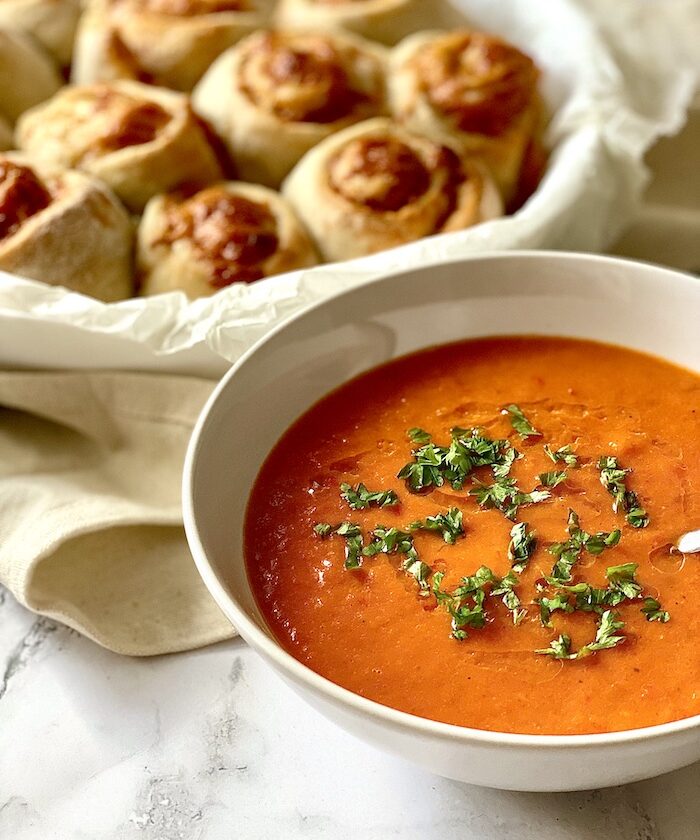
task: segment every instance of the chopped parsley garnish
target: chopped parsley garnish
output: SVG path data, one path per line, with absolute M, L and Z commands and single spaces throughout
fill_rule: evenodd
M 471 576 L 463 577 L 452 591 L 442 590 L 444 572 L 436 572 L 420 558 L 414 544 L 413 532 L 421 530 L 439 533 L 446 544 L 453 545 L 465 535 L 462 509 L 452 506 L 446 511 L 431 515 L 400 528 L 378 525 L 365 537 L 359 525 L 348 521 L 335 525 L 319 522 L 313 530 L 322 540 L 336 534 L 345 540 L 345 568 L 358 569 L 365 558 L 381 554 L 402 555 L 401 568 L 416 581 L 424 597 L 432 592 L 451 617 L 452 637 L 465 640 L 469 630 L 482 629 L 488 620 L 486 608 L 489 599 L 500 598 L 517 626 L 527 614 L 516 588 L 536 548 L 537 538 L 526 522 L 517 522 L 511 527 L 507 555 L 512 569 L 502 578 L 483 565 Z M 520 507 L 551 499 L 551 490 L 567 480 L 567 470 L 580 465 L 571 443 L 555 450 L 544 444 L 544 452 L 555 465 L 563 464 L 567 469 L 552 469 L 539 474 L 539 487 L 525 493 L 510 474 L 514 461 L 523 457 L 508 440 L 490 438 L 477 428 L 452 428 L 449 446 L 436 444 L 426 430 L 415 426 L 406 433 L 414 446 L 411 460 L 397 473 L 413 494 L 446 484 L 459 491 L 471 480 L 470 494 L 483 509 L 495 509 L 514 522 Z M 535 653 L 561 660 L 576 660 L 622 644 L 626 637 L 619 632 L 625 626 L 613 609 L 636 600 L 647 620 L 665 623 L 671 618 L 656 598 L 646 597 L 636 577 L 638 564 L 632 562 L 606 567 L 607 586 L 597 587 L 585 581 L 573 582 L 573 570 L 584 551 L 595 556 L 619 543 L 621 531 L 589 533 L 582 529 L 577 514 L 570 508 L 567 523 L 568 540 L 550 545 L 548 550 L 556 559 L 551 574 L 534 583 L 539 596 L 535 600 L 543 627 L 551 627 L 553 613 L 595 613 L 598 621 L 594 639 L 573 652 L 571 638 L 563 633 Z M 630 468 L 622 468 L 614 456 L 602 456 L 597 462 L 601 482 L 613 498 L 613 511 L 624 511 L 627 523 L 636 529 L 647 526 L 649 519 L 636 494 L 625 487 Z M 353 511 L 399 505 L 399 495 L 392 489 L 371 491 L 361 482 L 356 485 L 340 484 L 340 495 Z M 523 438 L 541 437 L 518 405 L 510 404 L 501 411 L 509 417 L 514 430 Z M 473 475 L 475 470 L 486 467 L 493 473 L 493 484 L 484 483 Z
M 449 544 L 454 544 L 458 538 L 464 536 L 463 519 L 462 511 L 456 507 L 452 507 L 445 513 L 441 513 L 427 517 L 423 520 L 419 520 L 412 522 L 409 526 L 409 530 L 423 530 L 440 531 L 445 542 Z
M 568 594 L 563 593 L 559 593 L 551 597 L 543 596 L 536 601 L 540 609 L 540 618 L 543 626 L 551 627 L 550 617 L 553 612 L 560 610 L 566 613 L 570 613 L 574 611 L 574 606 L 570 604 Z
M 602 613 L 595 637 L 593 642 L 586 645 L 579 650 L 576 658 L 581 658 L 589 654 L 600 650 L 607 649 L 617 646 L 625 641 L 625 636 L 615 634 L 624 627 L 624 623 L 619 618 L 612 610 L 607 610 Z
M 572 585 L 556 584 L 558 591 L 553 597 L 543 596 L 535 602 L 539 604 L 542 625 L 551 626 L 549 620 L 551 613 L 558 609 L 568 613 L 575 611 L 602 613 L 611 607 L 615 607 L 627 601 L 637 600 L 642 597 L 642 587 L 636 579 L 637 563 L 627 563 L 608 567 L 606 571 L 606 576 L 609 582 L 607 588 L 597 588 L 586 582 L 582 582 Z M 647 619 L 665 622 L 670 619 L 669 613 L 661 609 L 659 602 L 652 598 L 645 598 L 641 612 L 647 615 Z M 574 603 L 570 602 L 574 595 Z
M 670 621 L 670 614 L 666 611 L 661 609 L 661 605 L 658 600 L 651 597 L 645 597 L 641 611 L 646 617 L 647 621 L 657 621 L 663 623 Z
M 622 635 L 616 635 L 624 626 L 624 622 L 620 621 L 618 616 L 609 609 L 601 614 L 594 640 L 573 653 L 571 649 L 571 640 L 568 635 L 562 634 L 550 643 L 550 647 L 536 650 L 535 654 L 546 655 L 558 659 L 574 660 L 583 658 L 598 651 L 611 648 L 623 643 L 626 638 Z
M 559 471 L 555 470 L 541 473 L 538 476 L 541 486 L 553 488 L 564 482 L 567 478 L 567 474 L 566 471 Z
M 510 520 L 514 520 L 520 506 L 537 503 L 549 499 L 551 495 L 548 491 L 535 489 L 530 493 L 523 492 L 517 485 L 515 479 L 509 478 L 499 478 L 492 485 L 480 484 L 470 491 L 470 495 L 474 496 L 481 507 L 485 509 L 496 508 Z
M 345 562 L 344 564 L 346 569 L 357 569 L 362 565 L 363 547 L 363 536 L 359 525 L 349 522 L 343 522 L 336 526 L 332 526 L 327 523 L 317 523 L 314 527 L 314 532 L 322 539 L 334 534 L 344 538 L 345 542 Z
M 612 508 L 614 512 L 623 511 L 627 521 L 633 528 L 645 528 L 649 521 L 648 514 L 640 503 L 636 493 L 626 488 L 626 477 L 631 472 L 631 468 L 621 468 L 616 457 L 612 456 L 602 456 L 597 463 L 597 467 L 600 471 L 600 481 L 613 498 Z
M 492 471 L 495 478 L 499 479 L 504 478 L 508 475 L 513 464 L 516 460 L 522 457 L 520 453 L 516 449 L 506 442 L 504 442 L 505 453 L 501 463 L 492 465 Z
M 494 581 L 494 585 L 491 591 L 492 596 L 502 596 L 502 601 L 506 607 L 511 612 L 513 623 L 516 625 L 520 624 L 527 612 L 524 608 L 520 608 L 521 602 L 519 597 L 513 588 L 520 582 L 518 577 L 512 569 L 511 571 L 498 582 Z
M 576 656 L 571 654 L 571 638 L 566 634 L 562 634 L 556 639 L 552 640 L 549 648 L 535 650 L 535 654 L 546 655 L 558 659 L 572 659 Z
M 515 404 L 510 404 L 504 408 L 502 413 L 508 413 L 512 428 L 524 439 L 531 437 L 541 437 L 542 433 L 535 429 L 532 425 L 519 406 Z
M 597 555 L 607 548 L 615 546 L 619 541 L 621 533 L 618 529 L 609 533 L 603 532 L 589 534 L 581 529 L 578 516 L 573 510 L 569 510 L 567 529 L 570 537 L 566 542 L 553 544 L 547 550 L 557 558 L 548 582 L 556 584 L 567 583 L 572 579 L 571 571 L 584 549 L 589 553 Z
M 411 534 L 394 527 L 390 528 L 379 526 L 372 531 L 373 541 L 365 547 L 362 553 L 366 556 L 372 556 L 379 553 L 392 554 L 397 553 L 405 555 L 401 568 L 408 574 L 415 578 L 422 590 L 428 589 L 428 579 L 432 572 L 431 567 L 420 559 L 413 543 L 413 538 Z
M 355 489 L 350 484 L 344 483 L 340 485 L 340 495 L 348 504 L 354 510 L 359 510 L 366 509 L 373 505 L 379 507 L 393 506 L 399 504 L 399 499 L 396 493 L 392 490 L 369 491 L 363 483 L 359 483 Z
M 514 525 L 510 532 L 511 539 L 508 548 L 507 554 L 512 566 L 513 571 L 520 573 L 524 570 L 536 545 L 536 536 L 534 531 L 527 532 L 527 523 L 522 522 Z
M 451 430 L 452 439 L 449 446 L 440 446 L 434 443 L 426 433 L 419 429 L 411 429 L 408 434 L 414 442 L 422 444 L 412 452 L 413 460 L 405 465 L 398 473 L 398 477 L 405 480 L 409 490 L 415 494 L 431 487 L 440 487 L 447 482 L 456 490 L 460 490 L 471 473 L 479 467 L 489 466 L 506 474 L 518 454 L 508 441 L 492 439 L 484 435 L 477 429 L 464 429 L 457 427 Z
M 625 598 L 630 600 L 638 598 L 641 594 L 642 588 L 636 580 L 636 572 L 639 564 L 634 563 L 627 563 L 625 564 L 608 567 L 606 571 L 606 576 L 609 581 L 609 590 L 612 592 L 621 593 Z
M 502 601 L 511 613 L 515 624 L 519 624 L 526 612 L 520 609 L 520 600 L 513 588 L 518 582 L 517 576 L 511 572 L 503 578 L 496 576 L 489 567 L 481 566 L 473 575 L 462 578 L 458 586 L 450 592 L 442 591 L 441 586 L 444 575 L 441 571 L 433 574 L 432 590 L 438 602 L 446 607 L 452 619 L 452 636 L 460 641 L 468 637 L 467 629 L 482 629 L 486 622 L 485 601 L 488 596 L 502 596 Z
M 574 452 L 571 444 L 563 446 L 558 449 L 553 451 L 549 445 L 545 443 L 544 448 L 545 453 L 555 464 L 558 462 L 563 462 L 567 467 L 574 468 L 578 466 L 578 458 Z
M 415 427 L 408 430 L 407 434 L 411 441 L 414 443 L 422 445 L 431 441 L 431 435 L 420 427 Z

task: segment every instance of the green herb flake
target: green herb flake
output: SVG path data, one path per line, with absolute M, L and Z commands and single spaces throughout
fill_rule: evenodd
M 345 540 L 345 569 L 357 569 L 362 565 L 363 547 L 363 539 L 360 526 L 354 523 L 348 522 L 343 522 L 334 527 L 327 523 L 317 523 L 313 529 L 316 534 L 323 539 L 335 534 L 341 537 Z
M 609 589 L 613 592 L 619 592 L 623 595 L 625 599 L 632 600 L 640 597 L 642 588 L 636 580 L 636 572 L 639 564 L 634 563 L 627 563 L 625 564 L 608 567 L 606 571 L 606 576 L 610 583 Z
M 361 510 L 366 509 L 373 505 L 380 508 L 390 506 L 394 506 L 399 503 L 399 499 L 396 493 L 392 490 L 369 491 L 367 487 L 361 482 L 354 489 L 350 484 L 344 483 L 340 485 L 340 495 L 347 502 L 351 509 L 356 510 Z
M 410 492 L 417 493 L 432 487 L 440 487 L 447 482 L 456 490 L 461 489 L 469 475 L 478 467 L 489 466 L 506 474 L 518 454 L 508 441 L 492 439 L 483 435 L 477 428 L 467 429 L 456 427 L 451 430 L 451 441 L 449 446 L 441 446 L 424 437 L 421 430 L 410 429 L 409 436 L 417 443 L 423 443 L 412 452 L 413 460 L 405 465 L 398 474 L 399 478 L 404 479 Z
M 617 632 L 623 628 L 624 624 L 612 610 L 607 610 L 601 614 L 594 640 L 583 646 L 576 652 L 571 652 L 571 638 L 567 635 L 563 634 L 551 642 L 549 648 L 535 650 L 536 654 L 550 656 L 557 659 L 575 660 L 584 658 L 598 651 L 610 649 L 619 645 L 625 641 L 625 637 Z
M 413 443 L 423 445 L 429 443 L 431 440 L 431 435 L 420 427 L 413 427 L 407 431 L 407 435 Z
M 566 471 L 559 471 L 556 470 L 552 471 L 544 472 L 538 475 L 540 484 L 545 487 L 553 488 L 566 481 L 567 477 Z
M 574 468 L 578 466 L 578 458 L 574 452 L 571 444 L 563 446 L 558 449 L 553 451 L 549 445 L 545 444 L 544 449 L 545 453 L 553 463 L 563 462 L 567 467 Z
M 392 554 L 396 553 L 405 555 L 401 568 L 408 574 L 414 577 L 426 594 L 428 589 L 428 580 L 432 572 L 431 566 L 421 561 L 413 543 L 413 538 L 410 533 L 393 527 L 379 526 L 372 531 L 372 542 L 363 548 L 362 553 L 366 556 L 372 556 L 379 553 Z
M 636 493 L 626 488 L 626 476 L 631 472 L 631 468 L 621 468 L 616 457 L 612 456 L 602 456 L 596 464 L 600 472 L 600 480 L 602 484 L 613 498 L 612 508 L 614 512 L 621 511 L 625 513 L 627 522 L 634 528 L 642 528 L 647 526 L 649 521 L 648 514 L 639 501 Z
M 552 496 L 548 491 L 536 489 L 529 493 L 523 492 L 517 485 L 515 480 L 511 478 L 497 479 L 492 485 L 479 484 L 470 491 L 470 495 L 474 496 L 481 507 L 485 509 L 497 509 L 510 520 L 514 520 L 520 506 L 538 503 L 548 499 Z
M 508 413 L 512 428 L 524 439 L 531 437 L 541 437 L 543 434 L 534 428 L 519 406 L 515 404 L 510 404 L 504 408 L 502 413 Z
M 509 561 L 511 562 L 512 568 L 515 572 L 520 573 L 524 570 L 536 546 L 536 535 L 534 531 L 527 531 L 527 523 L 521 522 L 513 526 L 510 532 L 510 541 L 507 552 Z
M 573 612 L 575 608 L 569 601 L 569 595 L 559 593 L 551 597 L 543 596 L 535 602 L 539 605 L 540 613 L 540 619 L 543 626 L 551 627 L 551 623 L 550 618 L 552 613 L 559 610 L 568 613 Z
M 602 613 L 595 637 L 594 641 L 583 646 L 577 653 L 576 658 L 582 658 L 595 652 L 615 647 L 625 641 L 625 636 L 616 634 L 624 627 L 624 624 L 612 610 L 607 610 Z
M 441 487 L 446 481 L 442 473 L 446 451 L 445 447 L 437 447 L 432 443 L 428 443 L 413 452 L 414 460 L 406 464 L 398 473 L 397 477 L 405 480 L 409 490 L 415 494 L 431 487 Z
M 660 602 L 654 598 L 650 597 L 645 597 L 641 611 L 646 617 L 647 621 L 657 621 L 663 623 L 670 621 L 670 614 L 661 608 Z
M 565 634 L 561 634 L 558 638 L 553 640 L 548 648 L 535 650 L 535 654 L 550 656 L 556 659 L 571 659 L 577 656 L 571 653 L 571 640 L 569 636 Z
M 426 517 L 425 520 L 417 520 L 409 525 L 409 531 L 420 530 L 441 531 L 444 542 L 448 544 L 454 544 L 458 538 L 464 536 L 463 519 L 462 511 L 456 507 L 452 507 L 445 513 L 441 513 L 431 516 Z
M 519 582 L 519 578 L 512 569 L 511 571 L 499 581 L 495 580 L 490 594 L 493 596 L 502 596 L 502 601 L 511 614 L 514 625 L 519 625 L 527 614 L 527 611 L 521 607 L 521 601 L 514 588 Z
M 558 559 L 547 582 L 558 584 L 568 583 L 572 578 L 572 570 L 584 549 L 590 554 L 597 555 L 606 549 L 618 544 L 620 537 L 620 530 L 609 532 L 599 532 L 595 534 L 589 534 L 581 529 L 578 516 L 573 510 L 569 510 L 567 529 L 570 537 L 566 542 L 554 544 L 547 550 Z

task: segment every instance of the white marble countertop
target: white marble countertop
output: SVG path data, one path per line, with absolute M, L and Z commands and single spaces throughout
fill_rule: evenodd
M 0 604 L 0 838 L 11 840 L 280 840 L 361 838 L 365 840 L 452 838 L 470 840 L 696 840 L 700 835 L 700 764 L 648 782 L 600 791 L 566 794 L 527 794 L 486 790 L 434 777 L 362 744 L 327 722 L 306 705 L 239 640 L 186 654 L 139 661 L 113 655 L 64 627 L 25 611 L 8 594 Z

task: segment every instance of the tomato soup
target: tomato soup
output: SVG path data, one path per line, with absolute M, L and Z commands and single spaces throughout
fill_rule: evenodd
M 683 532 L 700 527 L 700 376 L 647 355 L 594 342 L 545 337 L 505 337 L 445 345 L 400 358 L 356 378 L 318 402 L 287 431 L 263 464 L 249 501 L 245 533 L 246 562 L 255 597 L 273 633 L 287 651 L 316 672 L 366 698 L 429 719 L 494 731 L 539 734 L 578 734 L 615 731 L 662 723 L 700 714 L 700 555 L 681 555 L 672 545 Z

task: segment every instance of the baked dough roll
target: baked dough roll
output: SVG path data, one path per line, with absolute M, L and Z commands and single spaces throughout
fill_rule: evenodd
M 74 37 L 81 9 L 79 0 L 0 0 L 0 27 L 7 27 L 28 33 L 33 36 L 61 67 L 69 66 L 71 59 Z
M 324 138 L 351 124 L 386 112 L 385 84 L 386 52 L 384 48 L 353 36 L 283 32 L 260 31 L 248 37 L 219 58 L 205 75 L 193 93 L 194 108 L 211 124 L 235 158 L 238 174 L 245 179 L 276 187 L 305 153 Z
M 0 29 L 0 116 L 13 126 L 23 112 L 48 99 L 61 87 L 62 81 L 56 65 L 35 40 L 21 32 L 8 29 Z
M 69 169 L 81 169 L 104 180 L 132 211 L 139 212 L 151 196 L 185 184 L 203 185 L 221 178 L 221 168 L 203 127 L 193 113 L 186 95 L 129 81 L 119 81 L 108 84 L 64 88 L 48 102 L 26 113 L 18 123 L 16 137 L 19 147 L 38 158 L 50 161 Z
M 440 142 L 449 142 L 463 152 L 480 155 L 490 168 L 507 201 L 513 195 L 525 151 L 534 133 L 539 130 L 542 113 L 541 102 L 537 93 L 538 71 L 533 61 L 511 44 L 488 34 L 463 29 L 452 32 L 423 32 L 409 37 L 393 51 L 389 83 L 390 101 L 393 115 L 409 129 L 427 135 Z
M 376 118 L 349 128 L 323 141 L 303 158 L 284 183 L 283 191 L 311 233 L 322 256 L 331 262 L 369 254 L 437 233 L 460 230 L 503 214 L 501 198 L 487 170 L 480 164 L 460 159 L 453 150 L 410 132 L 384 118 Z
M 264 25 L 268 20 L 272 0 L 91 0 L 79 26 L 76 44 L 72 80 L 80 84 L 128 78 L 189 92 L 215 58 L 245 35 Z
M 282 28 L 302 28 L 315 31 L 346 30 L 389 45 L 396 43 L 410 33 L 436 24 L 436 15 L 441 15 L 440 4 L 427 0 L 280 0 L 275 13 L 276 25 Z
M 267 276 L 315 265 L 317 257 L 311 240 L 287 202 L 276 192 L 261 186 L 237 182 L 222 182 L 191 195 L 175 194 L 155 196 L 147 206 L 138 230 L 137 266 L 144 294 L 149 295 L 182 289 L 190 298 L 207 296 L 235 282 L 251 282 Z
M 106 301 L 113 301 L 133 295 L 132 270 L 133 229 L 127 213 L 108 188 L 98 180 L 79 172 L 62 170 L 51 164 L 32 162 L 22 155 L 12 153 L 0 155 L 0 270 L 63 287 Z

